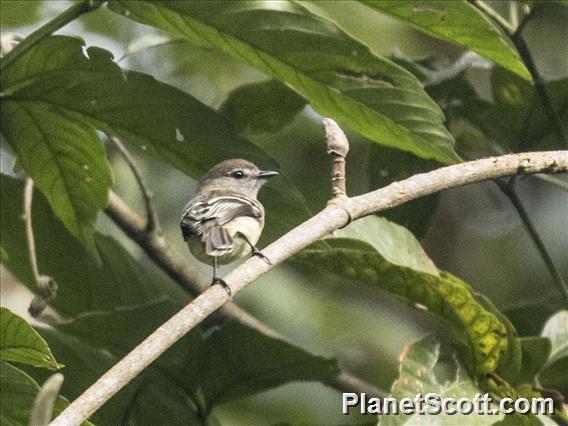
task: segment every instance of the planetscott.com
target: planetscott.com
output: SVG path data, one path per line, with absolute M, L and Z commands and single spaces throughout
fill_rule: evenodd
M 476 394 L 471 398 L 461 398 L 457 399 L 446 397 L 442 397 L 435 393 L 419 394 L 412 398 L 400 398 L 402 399 L 369 397 L 364 393 L 343 393 L 342 402 L 342 414 L 349 414 L 351 410 L 356 410 L 363 414 L 371 414 L 394 415 L 402 414 L 409 415 L 439 415 L 443 414 L 450 415 L 460 414 L 465 415 L 475 414 L 484 415 L 490 415 L 511 414 L 515 413 L 524 414 L 544 415 L 553 414 L 554 410 L 552 398 L 518 398 L 514 400 L 510 398 L 503 398 L 498 401 L 494 401 L 489 394 Z

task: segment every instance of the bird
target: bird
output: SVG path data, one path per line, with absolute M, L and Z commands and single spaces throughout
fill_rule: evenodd
M 256 246 L 264 227 L 265 217 L 264 206 L 256 199 L 260 189 L 268 179 L 279 174 L 275 171 L 262 171 L 254 164 L 244 159 L 229 159 L 216 164 L 202 177 L 192 198 L 184 207 L 180 223 L 182 235 L 194 257 L 200 261 L 213 266 L 213 276 L 211 285 L 221 284 L 231 296 L 231 290 L 227 283 L 218 275 L 218 265 L 229 263 L 249 253 L 253 256 L 258 256 L 270 264 L 270 261 Z

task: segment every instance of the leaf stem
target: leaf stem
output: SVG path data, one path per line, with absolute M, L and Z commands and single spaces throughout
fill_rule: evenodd
M 29 50 L 41 41 L 80 16 L 96 9 L 105 2 L 101 0 L 87 0 L 75 4 L 32 33 L 21 42 L 0 61 L 0 71 L 4 71 L 12 64 L 16 61 Z
M 29 313 L 34 317 L 39 316 L 47 306 L 48 303 L 55 297 L 57 290 L 57 285 L 52 277 L 40 274 L 37 261 L 37 257 L 35 241 L 32 223 L 32 208 L 33 190 L 34 184 L 32 178 L 27 178 L 24 190 L 24 197 L 23 206 L 25 225 L 26 236 L 31 267 L 34 280 L 38 289 L 39 294 L 34 297 L 28 309 Z
M 516 177 L 511 177 L 507 183 L 497 180 L 496 182 L 500 189 L 509 199 L 518 213 L 525 227 L 529 233 L 554 281 L 568 304 L 568 285 L 562 276 L 545 244 L 532 221 L 522 201 L 517 192 L 515 187 Z

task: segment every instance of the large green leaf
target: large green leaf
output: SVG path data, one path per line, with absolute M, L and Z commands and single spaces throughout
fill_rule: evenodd
M 531 76 L 516 51 L 508 44 L 499 28 L 481 12 L 465 0 L 441 1 L 400 1 L 358 0 L 381 13 L 387 14 L 409 24 L 430 35 L 465 47 L 474 51 L 522 77 L 527 80 L 531 80 Z
M 509 345 L 506 326 L 479 302 L 470 287 L 462 281 L 448 273 L 439 273 L 413 236 L 407 230 L 384 219 L 373 216 L 355 222 L 346 228 L 337 232 L 334 238 L 327 238 L 307 248 L 295 256 L 296 260 L 334 273 L 349 279 L 354 279 L 382 288 L 409 305 L 418 307 L 447 320 L 457 335 L 465 349 L 462 353 L 462 358 L 474 376 L 479 378 L 496 370 L 502 360 L 512 356 L 508 351 L 514 348 Z
M 255 145 L 237 135 L 231 123 L 216 112 L 180 90 L 157 81 L 149 75 L 122 70 L 112 59 L 110 52 L 96 47 L 86 48 L 81 40 L 62 36 L 53 36 L 43 41 L 2 74 L 2 129 L 26 171 L 32 176 L 66 226 L 77 236 L 66 200 L 93 220 L 97 210 L 105 206 L 110 177 L 103 149 L 95 133 L 95 129 L 119 136 L 126 142 L 136 145 L 149 154 L 166 161 L 194 178 L 198 178 L 213 165 L 228 158 L 246 158 L 264 168 L 278 168 L 276 161 Z M 282 234 L 309 217 L 309 211 L 300 193 L 282 176 L 268 185 L 262 196 L 267 208 L 267 229 L 273 238 Z M 69 193 L 53 182 L 55 169 L 59 170 L 64 181 L 69 183 Z M 47 151 L 36 147 L 35 136 L 41 136 Z M 104 202 L 93 204 L 97 194 L 104 194 Z M 100 175 L 102 166 L 108 173 L 108 179 Z M 96 155 L 86 148 L 92 145 L 97 147 Z M 36 124 L 32 123 L 29 114 L 35 114 Z M 78 163 L 69 160 L 69 155 L 77 157 Z M 295 206 L 293 210 L 285 210 L 289 206 Z
M 333 118 L 341 124 L 358 132 L 373 141 L 447 163 L 460 161 L 453 149 L 453 139 L 444 126 L 444 117 L 438 107 L 425 93 L 419 81 L 411 74 L 389 60 L 374 54 L 365 45 L 346 34 L 334 23 L 310 12 L 299 4 L 291 2 L 211 2 L 207 1 L 181 2 L 114 1 L 109 4 L 110 8 L 132 19 L 162 29 L 199 44 L 217 48 L 257 68 L 273 78 L 287 84 L 308 100 L 319 113 Z
M 440 346 L 433 337 L 427 336 L 421 340 L 405 347 L 400 359 L 400 369 L 399 376 L 393 385 L 390 397 L 395 398 L 398 402 L 403 398 L 415 399 L 418 393 L 424 396 L 429 393 L 437 394 L 441 399 L 451 398 L 457 401 L 462 398 L 473 400 L 482 394 L 481 390 L 454 365 L 447 366 L 452 370 L 452 380 L 448 382 L 440 382 L 436 376 L 434 370 L 439 361 L 440 355 Z M 418 425 L 428 425 L 432 424 L 439 425 L 491 425 L 503 415 L 490 414 L 483 415 L 474 411 L 470 415 L 442 413 L 439 404 L 437 408 L 423 404 L 423 414 L 416 413 L 412 415 L 400 414 L 381 415 L 380 425 L 389 426 L 395 426 L 407 424 Z M 456 409 L 453 405 L 448 409 Z
M 0 333 L 2 337 L 0 343 L 0 360 L 26 364 L 36 367 L 46 368 L 52 370 L 56 370 L 64 366 L 57 362 L 44 339 L 23 319 L 6 308 L 0 307 Z
M 0 378 L 2 385 L 2 392 L 0 392 L 0 404 L 2 408 L 0 411 L 0 423 L 4 426 L 18 426 L 27 425 L 34 400 L 40 389 L 39 385 L 29 376 L 24 372 L 13 366 L 5 362 L 0 362 Z M 60 413 L 68 404 L 67 400 L 60 396 L 55 400 L 54 411 L 54 416 Z M 81 425 L 89 426 L 91 422 L 85 421 Z

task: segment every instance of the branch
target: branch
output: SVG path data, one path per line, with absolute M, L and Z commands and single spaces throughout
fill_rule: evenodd
M 225 279 L 231 286 L 233 295 L 265 273 L 312 243 L 347 224 L 350 218 L 354 220 L 373 213 L 396 207 L 414 199 L 447 189 L 515 174 L 554 173 L 568 173 L 568 151 L 551 151 L 516 154 L 493 157 L 445 167 L 423 174 L 419 174 L 400 182 L 396 182 L 376 191 L 352 198 L 345 197 L 332 204 L 270 245 L 263 251 L 272 261 L 271 265 L 257 258 L 251 258 L 231 272 Z M 202 321 L 229 300 L 227 292 L 221 285 L 211 287 L 182 309 L 135 348 L 73 402 L 52 422 L 51 426 L 67 426 L 78 425 L 87 418 L 171 346 Z
M 65 11 L 32 33 L 22 41 L 1 60 L 0 65 L 0 71 L 3 71 L 33 47 L 47 37 L 67 24 L 84 14 L 94 10 L 102 5 L 105 1 L 93 0 L 88 0 L 75 4 Z
M 39 295 L 34 296 L 28 309 L 29 312 L 34 318 L 39 316 L 44 310 L 48 304 L 55 296 L 57 292 L 57 285 L 54 279 L 49 276 L 40 274 L 37 259 L 36 249 L 32 223 L 32 210 L 33 190 L 34 184 L 32 178 L 27 178 L 24 190 L 24 197 L 23 206 L 25 225 L 26 237 L 28 248 L 31 268 L 33 277 L 37 287 Z

